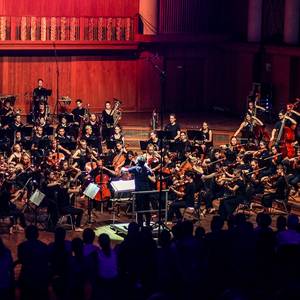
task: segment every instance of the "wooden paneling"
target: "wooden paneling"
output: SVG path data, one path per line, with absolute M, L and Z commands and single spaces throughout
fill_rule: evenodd
M 46 0 L 40 0 L 36 1 L 28 0 L 0 0 L 0 15 L 19 16 L 26 15 L 31 16 L 108 16 L 134 16 L 138 11 L 138 0 L 56 0 L 52 1 Z

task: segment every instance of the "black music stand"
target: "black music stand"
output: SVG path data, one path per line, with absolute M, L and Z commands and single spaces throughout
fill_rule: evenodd
M 202 131 L 196 130 L 187 130 L 187 136 L 189 140 L 198 141 L 203 141 L 203 135 Z
M 140 141 L 140 148 L 142 151 L 146 151 L 148 145 L 148 141 Z
M 90 183 L 87 187 L 83 193 L 88 199 L 88 219 L 87 224 L 92 224 L 92 218 L 93 202 L 92 202 L 95 198 L 96 194 L 99 192 L 100 188 L 97 184 L 93 183 Z
M 54 127 L 50 126 L 45 126 L 44 129 L 44 134 L 48 136 L 52 136 L 54 133 Z
M 107 149 L 112 150 L 113 148 L 114 150 L 116 146 L 116 142 L 114 141 L 107 141 L 106 145 L 107 143 Z
M 33 128 L 32 126 L 25 126 L 23 127 L 22 127 L 21 131 L 23 136 L 26 137 L 30 137 L 32 136 Z
M 65 118 L 66 119 L 68 124 L 71 123 L 75 122 L 74 121 L 74 115 L 72 114 L 60 114 L 59 116 L 59 120 L 60 124 L 62 122 L 62 118 Z

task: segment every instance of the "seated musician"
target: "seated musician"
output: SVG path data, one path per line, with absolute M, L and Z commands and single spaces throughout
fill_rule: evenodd
M 125 138 L 123 134 L 122 135 L 122 130 L 120 126 L 118 125 L 116 125 L 115 129 L 114 127 L 114 132 L 112 136 L 110 138 L 111 141 L 114 142 L 118 143 L 118 142 L 122 143 L 123 147 L 125 144 Z
M 71 141 L 71 137 L 66 134 L 66 131 L 64 127 L 59 127 L 57 131 L 56 137 L 55 137 L 59 144 L 65 148 L 67 149 L 68 145 Z
M 150 137 L 148 141 L 147 140 L 147 145 L 151 144 L 155 146 L 155 150 L 158 151 L 160 150 L 160 141 L 157 136 L 157 133 L 155 131 L 151 131 L 150 133 Z
M 132 152 L 134 151 L 129 150 L 128 152 L 127 150 L 126 159 L 124 165 L 126 167 L 131 167 L 136 165 L 136 155 Z
M 181 131 L 180 134 L 180 136 L 177 142 L 176 141 L 177 155 L 178 160 L 182 162 L 183 161 L 186 159 L 186 153 L 190 153 L 191 151 L 191 145 L 187 137 L 187 135 L 185 131 Z
M 10 127 L 10 129 L 12 130 L 12 134 L 13 133 L 18 130 L 21 130 L 23 127 L 24 126 L 21 119 L 21 114 L 20 116 L 19 114 L 15 116 L 13 124 Z
M 22 194 L 24 190 L 19 190 L 14 193 L 12 184 L 8 181 L 4 181 L 0 189 L 0 216 L 10 216 L 13 218 L 12 222 L 12 226 L 10 229 L 10 234 L 14 231 L 24 231 L 25 226 L 26 228 L 26 223 L 24 215 L 21 210 L 18 209 L 14 203 Z M 20 224 L 19 226 L 18 221 L 18 219 Z
M 283 156 L 279 151 L 279 147 L 274 145 L 274 146 L 271 147 L 271 154 L 267 157 L 264 160 L 263 166 L 267 167 L 266 168 L 266 169 L 262 171 L 263 176 L 271 176 L 275 174 L 278 165 L 282 164 Z
M 38 106 L 38 110 L 35 112 L 34 113 L 34 123 L 39 123 L 39 122 L 42 118 L 46 124 L 49 117 L 49 112 L 46 106 L 45 102 L 40 102 Z
M 2 127 L 2 128 L 6 129 L 7 128 L 13 123 L 14 119 L 14 111 L 13 106 L 12 106 L 10 101 L 9 100 L 5 100 L 3 106 L 0 110 L 1 123 Z
M 208 123 L 207 122 L 203 122 L 202 127 L 200 130 L 202 134 L 202 141 L 201 145 L 202 151 L 206 155 L 213 146 L 213 134 L 212 130 L 208 127 Z
M 61 115 L 60 117 L 60 121 L 57 127 L 56 132 L 57 130 L 57 133 L 60 128 L 64 128 L 66 134 L 70 136 L 72 136 L 72 127 L 70 123 L 69 125 L 66 115 Z
M 231 195 L 221 199 L 219 209 L 219 213 L 222 218 L 226 220 L 232 215 L 238 206 L 238 205 L 243 203 L 247 200 L 246 197 L 246 186 L 242 175 L 242 171 L 238 169 L 235 169 L 233 175 L 235 176 L 232 178 L 230 178 L 228 183 L 226 186 L 226 188 Z
M 98 138 L 100 137 L 100 125 L 97 119 L 97 117 L 95 113 L 91 113 L 90 115 L 89 122 L 86 124 L 92 127 L 92 131 L 94 135 Z
M 60 162 L 65 159 L 66 155 L 68 158 L 71 154 L 71 152 L 67 149 L 60 145 L 57 140 L 53 138 L 51 141 L 50 148 L 47 154 L 47 164 L 50 166 L 54 167 L 58 167 Z
M 20 145 L 22 148 L 25 144 L 25 138 L 23 138 L 22 133 L 20 130 L 16 130 L 18 131 L 15 131 L 14 140 L 12 141 L 16 144 L 20 144 Z
M 87 144 L 86 140 L 82 139 L 81 139 L 78 144 L 77 148 L 72 156 L 72 157 L 75 161 L 74 167 L 78 167 L 80 170 L 84 170 L 85 169 L 85 165 L 86 163 L 91 161 L 92 160 L 96 161 L 97 152 L 88 147 Z
M 97 138 L 94 133 L 91 125 L 86 125 L 84 129 L 84 133 L 81 138 L 87 141 L 87 146 L 92 148 L 99 149 L 99 144 Z
M 264 186 L 261 181 L 262 177 L 263 177 L 262 170 L 259 166 L 258 162 L 256 159 L 252 159 L 250 163 L 250 169 L 246 172 L 244 172 L 244 177 L 248 184 L 247 185 L 246 190 L 247 204 L 250 204 L 254 196 L 258 194 L 262 194 L 264 190 Z
M 150 143 L 147 147 L 146 152 L 143 156 L 145 157 L 146 163 L 147 165 L 151 170 L 154 173 L 159 170 L 161 157 L 157 151 L 155 151 L 155 146 L 151 144 Z
M 170 114 L 169 119 L 170 122 L 166 125 L 164 129 L 165 131 L 170 132 L 171 136 L 171 140 L 174 141 L 179 139 L 180 135 L 180 127 L 176 120 L 176 118 L 175 114 Z
M 177 195 L 177 199 L 173 202 L 171 204 L 168 211 L 168 215 L 167 218 L 168 222 L 172 222 L 175 213 L 178 222 L 182 220 L 182 215 L 180 211 L 180 208 L 194 207 L 194 201 L 195 189 L 194 176 L 193 172 L 189 171 L 185 173 L 185 178 L 184 189 L 183 191 L 179 191 L 176 187 L 171 187 L 172 191 Z
M 76 102 L 76 108 L 72 110 L 72 114 L 74 115 L 74 125 L 75 123 L 78 127 L 80 125 L 86 113 L 86 109 L 83 106 L 82 100 L 81 99 L 77 99 Z
M 12 152 L 10 156 L 9 157 L 7 162 L 9 163 L 14 162 L 17 164 L 21 162 L 22 155 L 23 151 L 21 146 L 19 145 L 21 144 L 14 144 L 12 148 Z
M 254 127 L 257 126 L 262 126 L 264 125 L 263 122 L 256 117 L 249 115 L 251 114 L 246 114 L 245 120 L 242 122 L 240 126 L 236 131 L 233 136 L 235 137 L 239 135 L 241 132 L 241 140 L 248 142 L 250 141 L 254 142 L 256 138 L 255 136 L 255 132 Z
M 45 183 L 43 191 L 44 191 L 48 201 L 49 214 L 51 219 L 52 225 L 55 229 L 59 216 L 64 215 L 71 214 L 75 221 L 75 231 L 83 231 L 80 226 L 83 213 L 83 209 L 73 207 L 70 202 L 70 194 L 79 192 L 79 188 L 73 187 L 75 188 L 68 187 L 68 182 L 65 182 L 59 178 L 54 172 L 50 172 Z
M 287 191 L 288 185 L 287 180 L 285 177 L 285 170 L 283 165 L 278 165 L 276 170 L 276 174 L 274 176 L 270 177 L 266 177 L 261 180 L 266 181 L 266 185 L 269 190 L 268 193 L 265 189 L 265 193 L 261 201 L 263 206 L 267 209 L 271 208 L 272 206 L 273 201 L 277 199 L 287 201 Z

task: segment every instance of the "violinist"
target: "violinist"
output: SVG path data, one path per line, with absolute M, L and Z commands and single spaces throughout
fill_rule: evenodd
M 247 113 L 245 119 L 241 124 L 240 126 L 234 134 L 233 136 L 238 136 L 241 132 L 241 139 L 248 142 L 251 141 L 253 142 L 255 140 L 254 127 L 257 126 L 262 126 L 264 125 L 263 122 L 256 117 L 252 116 L 251 115 Z
M 151 183 L 155 183 L 155 177 L 153 173 L 150 169 L 146 164 L 145 156 L 139 156 L 137 159 L 137 165 L 133 167 L 129 168 L 122 168 L 121 171 L 122 173 L 127 172 L 134 175 L 135 187 L 135 191 L 147 191 L 151 190 Z M 137 220 L 140 227 L 143 227 L 144 217 L 145 215 L 146 226 L 150 226 L 151 214 L 150 215 L 150 198 L 149 194 L 136 194 L 135 202 L 137 214 Z M 149 211 L 149 212 L 143 212 L 139 213 L 139 211 Z
M 195 190 L 194 176 L 193 172 L 189 171 L 185 173 L 184 191 L 179 191 L 178 187 L 171 187 L 171 190 L 177 195 L 177 199 L 171 203 L 170 207 L 169 207 L 167 219 L 168 222 L 172 222 L 175 213 L 178 222 L 182 220 L 182 215 L 180 211 L 180 208 L 194 207 L 194 200 L 196 189 Z
M 85 165 L 86 163 L 91 161 L 92 160 L 96 161 L 97 159 L 96 160 L 97 153 L 93 150 L 88 147 L 87 144 L 86 140 L 82 139 L 81 139 L 78 144 L 77 148 L 72 156 L 72 157 L 75 161 L 75 164 L 72 166 L 77 167 L 77 166 L 81 169 L 79 170 L 83 170 L 85 169 Z
M 253 159 L 250 163 L 250 167 L 249 172 L 245 172 L 245 177 L 248 183 L 246 188 L 247 204 L 250 204 L 254 196 L 258 194 L 262 194 L 264 190 L 264 186 L 261 181 L 261 180 L 263 176 L 262 172 L 263 168 L 260 168 L 257 160 Z
M 277 166 L 276 173 L 274 176 L 268 178 L 267 180 L 267 184 L 268 188 L 270 188 L 268 193 L 264 194 L 263 198 L 262 199 L 262 204 L 267 210 L 272 207 L 272 202 L 276 199 L 287 201 L 287 193 L 288 185 L 287 180 L 285 177 L 285 173 L 284 166 L 280 164 L 280 165 Z
M 201 147 L 204 154 L 207 154 L 209 151 L 213 146 L 213 134 L 212 130 L 208 127 L 208 123 L 207 122 L 203 122 L 202 127 L 200 130 L 202 134 L 202 140 Z
M 23 232 L 26 227 L 26 224 L 25 217 L 21 210 L 18 209 L 14 202 L 18 199 L 23 192 L 23 190 L 19 190 L 14 193 L 13 191 L 13 187 L 12 183 L 8 181 L 4 181 L 0 189 L 0 212 L 1 216 L 8 216 L 13 218 L 12 221 L 12 225 L 10 229 L 10 233 L 13 233 L 15 231 L 19 232 Z M 18 225 L 18 221 L 19 219 L 19 223 Z
M 230 139 L 229 145 L 228 146 L 226 145 L 220 146 L 224 151 L 226 158 L 228 163 L 233 163 L 235 160 L 239 152 L 240 154 L 242 147 L 242 146 L 238 144 L 238 141 L 236 137 L 234 136 L 233 135 Z
M 133 151 L 129 150 L 131 151 L 128 151 L 126 155 L 126 159 L 124 165 L 124 166 L 130 168 L 128 167 L 132 167 L 136 165 L 136 155 L 134 155 Z
M 232 215 L 238 206 L 238 205 L 246 202 L 247 201 L 246 194 L 246 186 L 242 175 L 242 171 L 238 169 L 235 169 L 233 173 L 234 177 L 230 179 L 226 185 L 226 189 L 228 190 L 231 195 L 221 199 L 219 209 L 219 213 L 222 218 L 226 220 Z
M 9 100 L 5 100 L 7 101 L 4 101 L 4 105 L 3 106 L 0 110 L 1 124 L 4 129 L 8 128 L 13 122 L 14 120 L 14 111 L 13 106 L 12 106 L 10 101 Z
M 147 167 L 148 165 L 153 173 L 154 173 L 159 170 L 160 166 L 160 164 L 161 156 L 157 153 L 159 152 L 155 151 L 155 146 L 151 144 L 150 143 L 147 147 L 146 152 L 144 155 L 146 161 Z
M 9 157 L 7 162 L 9 163 L 13 162 L 17 164 L 19 164 L 21 161 L 23 151 L 20 145 L 21 144 L 14 144 L 12 148 L 12 153 Z
M 263 174 L 263 176 L 271 176 L 275 174 L 276 172 L 277 166 L 282 163 L 283 158 L 281 152 L 280 154 L 278 146 L 275 146 L 275 145 L 271 147 L 271 155 L 268 157 L 264 159 L 265 163 L 264 165 L 267 167 L 267 170 L 262 172 Z

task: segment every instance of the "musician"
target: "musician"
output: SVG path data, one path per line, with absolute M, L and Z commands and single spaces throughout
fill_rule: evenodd
M 147 146 L 146 153 L 143 155 L 146 161 L 147 166 L 150 168 L 153 173 L 154 173 L 159 170 L 161 157 L 157 151 L 155 151 L 155 149 L 154 145 L 150 144 Z
M 123 147 L 125 144 L 125 138 L 123 134 L 122 135 L 122 130 L 120 126 L 118 125 L 116 125 L 115 129 L 114 127 L 114 132 L 110 139 L 112 142 L 121 143 L 122 143 Z
M 174 114 L 170 114 L 169 117 L 169 123 L 165 126 L 164 130 L 168 132 L 170 132 L 171 138 L 171 140 L 175 141 L 175 140 L 179 139 L 180 135 L 180 127 L 176 120 L 176 115 Z
M 20 145 L 21 144 L 14 144 L 12 148 L 12 154 L 10 155 L 8 159 L 8 163 L 15 162 L 13 163 L 19 164 L 21 161 L 23 151 Z
M 26 141 L 24 137 L 23 139 L 22 132 L 20 130 L 16 130 L 18 131 L 15 131 L 14 138 L 13 140 L 14 144 L 20 144 L 21 148 L 22 146 L 23 148 L 26 143 Z
M 10 101 L 8 100 L 7 99 L 4 103 L 3 107 L 0 110 L 1 124 L 3 128 L 8 127 L 12 122 L 13 124 L 14 118 L 14 111 L 13 106 L 12 106 Z
M 71 137 L 66 134 L 66 131 L 64 127 L 59 127 L 56 135 L 56 139 L 60 145 L 64 147 L 65 148 L 67 148 L 69 143 L 71 142 Z
M 74 219 L 75 217 L 75 231 L 82 231 L 80 225 L 83 213 L 83 210 L 78 208 L 73 207 L 70 203 L 70 193 L 75 193 L 79 192 L 77 188 L 68 188 L 65 183 L 61 181 L 55 173 L 51 171 L 48 175 L 43 190 L 47 198 L 49 211 L 51 222 L 55 229 L 59 216 L 62 215 L 71 214 Z
M 53 138 L 51 141 L 50 148 L 48 152 L 48 159 L 52 159 L 51 157 L 54 155 L 62 153 L 64 154 L 58 157 L 56 155 L 55 158 L 53 158 L 55 161 L 58 160 L 57 163 L 58 163 L 66 157 L 63 156 L 70 156 L 71 154 L 71 153 L 68 149 L 64 148 L 61 144 L 59 144 L 57 140 Z
M 202 127 L 200 130 L 202 134 L 202 142 L 201 147 L 204 154 L 207 154 L 209 150 L 213 147 L 213 133 L 211 129 L 209 129 L 208 124 L 207 122 L 203 122 Z
M 75 164 L 72 166 L 77 167 L 77 166 L 81 169 L 79 170 L 84 170 L 85 166 L 86 163 L 92 160 L 96 161 L 97 160 L 96 157 L 97 153 L 88 147 L 87 144 L 86 140 L 82 139 L 81 139 L 78 144 L 78 146 L 73 155 L 72 154 L 72 158 L 75 160 Z
M 297 123 L 294 119 L 283 113 L 285 112 L 281 111 L 280 111 L 278 115 L 279 120 L 276 122 L 271 134 L 270 142 L 275 142 L 278 135 L 283 125 L 283 121 L 284 122 L 284 126 L 290 127 L 292 123 L 296 125 Z
M 72 114 L 74 115 L 74 123 L 78 126 L 80 125 L 83 119 L 86 114 L 86 110 L 83 106 L 82 100 L 81 99 L 77 99 L 76 102 L 76 108 L 72 110 Z
M 136 165 L 136 157 L 133 152 L 134 151 L 129 150 L 131 151 L 128 151 L 126 155 L 126 159 L 124 165 L 124 166 L 130 168 L 128 167 L 132 167 Z
M 238 206 L 238 205 L 247 201 L 246 194 L 246 186 L 242 175 L 242 171 L 238 169 L 234 169 L 234 177 L 230 179 L 229 183 L 227 184 L 226 188 L 232 195 L 233 196 L 228 196 L 220 200 L 219 213 L 222 218 L 226 220 L 232 215 Z
M 97 138 L 94 134 L 92 126 L 88 125 L 86 125 L 84 129 L 85 132 L 84 135 L 80 138 L 83 139 L 86 141 L 88 147 L 95 148 L 99 148 L 99 144 L 98 143 Z
M 48 120 L 49 114 L 46 103 L 41 101 L 40 101 L 38 106 L 38 110 L 34 112 L 34 122 L 37 123 L 42 119 L 44 120 L 44 123 L 48 123 L 46 122 L 47 118 Z
M 226 152 L 224 152 L 228 163 L 233 163 L 235 160 L 242 147 L 238 144 L 237 138 L 234 136 L 232 136 L 230 140 L 229 146 L 225 145 L 222 145 L 221 148 Z
M 159 138 L 157 137 L 157 133 L 155 131 L 151 131 L 149 136 L 149 140 L 147 141 L 147 145 L 151 144 L 154 145 L 156 151 L 159 151 L 161 147 L 161 144 Z
M 189 171 L 185 173 L 185 179 L 186 181 L 184 185 L 184 191 L 180 191 L 172 187 L 172 191 L 177 195 L 177 199 L 170 205 L 167 218 L 168 222 L 171 222 L 175 213 L 178 222 L 182 220 L 182 215 L 180 211 L 180 208 L 194 207 L 194 195 L 196 190 L 195 189 L 194 176 L 193 172 Z
M 277 167 L 275 176 L 267 178 L 267 186 L 272 189 L 267 193 L 265 193 L 261 201 L 263 206 L 268 209 L 272 207 L 272 202 L 276 199 L 283 200 L 287 202 L 287 191 L 288 185 L 287 180 L 285 177 L 285 173 L 284 166 L 282 165 L 278 165 Z M 274 180 L 274 182 L 271 181 Z
M 66 115 L 61 115 L 60 118 L 60 122 L 57 127 L 56 131 L 58 132 L 60 128 L 64 128 L 66 134 L 70 136 L 72 135 L 71 124 L 69 124 L 67 119 Z
M 112 135 L 113 135 L 114 121 L 111 103 L 110 101 L 106 101 L 105 104 L 105 108 L 102 112 L 101 116 L 102 134 L 102 139 L 106 141 L 109 140 Z
M 21 118 L 21 115 L 17 114 L 14 118 L 14 122 L 13 123 L 10 127 L 10 128 L 12 132 L 13 133 L 18 130 L 20 130 L 24 127 L 24 123 L 23 125 Z
M 90 115 L 89 122 L 86 124 L 92 127 L 92 131 L 94 135 L 98 138 L 100 138 L 100 125 L 97 119 L 97 118 L 96 114 L 92 113 Z
M 38 85 L 33 91 L 33 111 L 36 112 L 38 111 L 39 107 L 40 101 L 43 101 L 47 106 L 48 97 L 51 93 L 51 91 L 43 87 L 43 79 L 38 79 Z
M 263 122 L 256 117 L 251 115 L 247 113 L 245 119 L 241 124 L 240 126 L 234 134 L 233 136 L 235 137 L 239 135 L 240 132 L 242 134 L 241 139 L 248 142 L 250 141 L 254 142 L 255 140 L 255 134 L 254 127 L 257 126 L 262 126 L 264 125 Z
M 130 168 L 122 168 L 121 171 L 122 173 L 127 172 L 134 175 L 135 187 L 135 191 L 147 191 L 151 190 L 151 182 L 154 183 L 156 178 L 150 169 L 146 164 L 146 160 L 143 156 L 139 156 L 137 160 L 137 165 Z M 137 220 L 140 227 L 143 227 L 144 217 L 145 215 L 146 226 L 150 226 L 151 215 L 150 213 L 150 199 L 149 194 L 136 194 L 135 202 L 136 206 L 137 216 Z M 139 213 L 139 211 L 149 211 L 145 213 Z
M 8 181 L 4 181 L 0 189 L 0 215 L 3 216 L 10 216 L 13 218 L 12 222 L 12 226 L 10 229 L 10 233 L 14 233 L 12 232 L 15 231 L 23 232 L 26 227 L 26 223 L 24 214 L 18 209 L 14 203 L 21 195 L 22 197 L 23 190 L 19 190 L 15 192 L 13 192 L 13 187 L 12 183 Z M 20 225 L 16 223 L 19 221 Z
M 259 110 L 263 112 L 267 110 L 264 107 L 260 106 L 256 103 L 258 99 L 255 101 L 250 100 L 248 103 L 248 106 L 247 113 L 251 115 L 251 116 L 255 116 L 257 114 L 257 110 Z M 255 98 L 260 97 L 260 94 L 257 93 Z
M 186 159 L 186 153 L 190 153 L 191 151 L 191 145 L 187 137 L 187 136 L 186 132 L 182 131 L 181 130 L 179 139 L 176 143 L 177 153 L 178 160 L 182 162 L 183 161 Z

